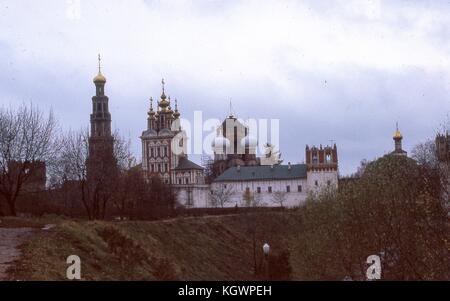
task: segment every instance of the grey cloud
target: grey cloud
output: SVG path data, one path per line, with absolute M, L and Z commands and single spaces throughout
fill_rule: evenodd
M 450 9 L 446 2 L 378 1 L 311 1 L 307 2 L 289 1 L 264 2 L 260 1 L 129 1 L 125 11 L 123 1 L 82 1 L 81 20 L 67 20 L 65 2 L 7 1 L 8 8 L 0 7 L 0 105 L 31 100 L 44 109 L 53 108 L 64 128 L 80 128 L 88 125 L 94 87 L 92 81 L 96 71 L 96 56 L 99 51 L 103 55 L 104 72 L 108 80 L 106 90 L 111 102 L 113 126 L 132 139 L 134 152 L 140 156 L 139 135 L 146 125 L 146 114 L 149 96 L 159 97 L 161 76 L 166 78 L 168 94 L 179 99 L 179 107 L 183 117 L 191 119 L 195 110 L 202 110 L 205 118 L 224 118 L 228 113 L 228 102 L 232 99 L 235 112 L 242 118 L 279 118 L 281 127 L 281 150 L 285 161 L 298 162 L 304 159 L 305 144 L 327 144 L 334 139 L 338 145 L 342 174 L 352 173 L 363 158 L 372 159 L 393 149 L 392 134 L 398 120 L 404 137 L 404 147 L 408 152 L 417 143 L 432 137 L 449 110 L 450 33 L 447 25 Z

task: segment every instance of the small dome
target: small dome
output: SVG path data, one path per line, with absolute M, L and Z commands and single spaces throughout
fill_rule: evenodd
M 158 103 L 159 107 L 165 111 L 168 109 L 166 108 L 170 106 L 170 102 L 168 102 L 165 98 L 161 98 L 161 99 Z
M 106 79 L 102 74 L 100 71 L 97 76 L 94 77 L 93 82 L 96 83 L 106 83 Z
M 395 133 L 394 132 L 394 137 L 392 138 L 397 139 L 402 139 L 402 135 L 398 129 L 397 129 Z
M 230 145 L 230 141 L 226 138 L 222 136 L 218 136 L 213 140 L 212 144 L 211 144 L 213 148 L 223 148 L 224 146 L 228 148 Z
M 240 142 L 242 147 L 256 147 L 258 144 L 258 142 L 256 138 L 252 136 L 247 136 L 243 138 L 242 138 Z

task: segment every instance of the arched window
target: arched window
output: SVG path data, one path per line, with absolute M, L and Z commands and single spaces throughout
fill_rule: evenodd
M 312 160 L 313 164 L 317 164 L 318 163 L 318 159 L 317 154 L 313 154 Z

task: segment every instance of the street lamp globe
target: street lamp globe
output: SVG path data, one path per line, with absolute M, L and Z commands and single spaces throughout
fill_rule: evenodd
M 267 243 L 266 242 L 263 246 L 263 251 L 265 256 L 268 256 L 270 251 L 270 245 Z

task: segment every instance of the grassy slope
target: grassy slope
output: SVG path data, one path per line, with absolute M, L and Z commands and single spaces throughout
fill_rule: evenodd
M 257 247 L 258 255 L 261 256 L 260 248 L 266 239 L 271 245 L 273 252 L 283 249 L 289 248 L 291 252 L 291 261 L 294 279 L 298 277 L 298 269 L 295 260 L 295 237 L 291 236 L 299 226 L 298 216 L 292 213 L 262 213 L 250 216 L 242 215 L 177 219 L 165 221 L 149 222 L 90 222 L 60 221 L 57 227 L 47 232 L 42 232 L 22 246 L 24 255 L 10 272 L 11 279 L 20 280 L 65 280 L 67 256 L 74 254 L 80 256 L 82 263 L 82 279 L 87 280 L 163 280 L 167 279 L 182 280 L 253 280 L 253 254 L 252 241 L 248 233 L 249 221 L 257 219 L 258 223 Z M 258 257 L 259 263 L 262 257 Z

